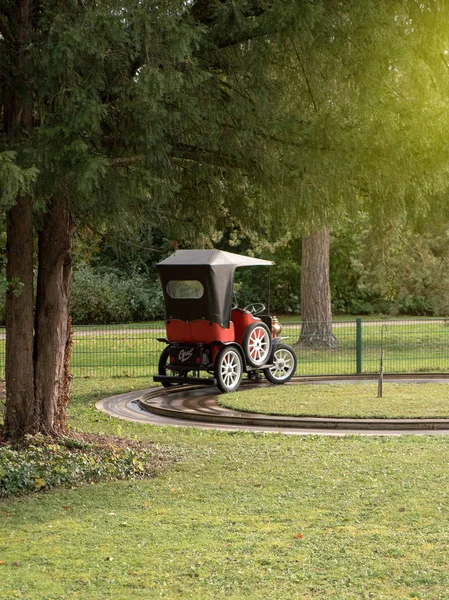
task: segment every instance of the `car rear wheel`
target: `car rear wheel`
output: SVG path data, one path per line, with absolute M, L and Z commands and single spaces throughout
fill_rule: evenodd
M 282 384 L 288 382 L 292 377 L 295 374 L 297 362 L 296 356 L 293 350 L 290 346 L 283 344 L 279 344 L 276 348 L 273 354 L 273 366 L 263 370 L 267 380 L 274 384 Z
M 217 355 L 214 367 L 214 374 L 217 381 L 217 386 L 221 392 L 226 393 L 236 391 L 239 387 L 242 379 L 243 369 L 242 359 L 238 350 L 232 347 L 223 347 Z
M 253 367 L 260 367 L 266 364 L 271 353 L 272 345 L 272 340 L 270 331 L 266 325 L 260 321 L 256 323 L 252 323 L 247 329 L 243 337 L 242 344 L 247 364 Z
M 158 368 L 158 374 L 162 376 L 171 375 L 175 376 L 179 375 L 179 372 L 173 371 L 170 367 L 170 362 L 169 347 L 167 346 L 162 352 L 159 359 Z M 162 386 L 166 388 L 172 387 L 178 384 L 169 382 L 168 382 L 162 382 Z

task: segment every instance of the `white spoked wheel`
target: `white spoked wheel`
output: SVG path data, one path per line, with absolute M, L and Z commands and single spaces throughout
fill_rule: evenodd
M 295 374 L 297 362 L 296 356 L 293 350 L 289 345 L 279 344 L 276 348 L 273 355 L 273 366 L 264 370 L 265 377 L 272 383 L 277 384 L 283 384 L 290 380 L 293 375 Z
M 242 344 L 246 359 L 248 364 L 253 367 L 260 367 L 266 364 L 271 352 L 272 342 L 271 334 L 267 326 L 263 323 L 252 323 L 247 329 L 243 337 Z
M 236 391 L 239 387 L 241 382 L 243 370 L 242 360 L 239 351 L 234 348 L 223 347 L 219 352 L 216 357 L 214 369 L 217 382 L 217 386 L 221 392 L 226 393 Z

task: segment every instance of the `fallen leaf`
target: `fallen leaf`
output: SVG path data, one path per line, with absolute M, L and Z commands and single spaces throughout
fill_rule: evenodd
M 299 539 L 303 539 L 303 535 L 302 533 L 298 533 L 296 537 Z
M 73 508 L 72 506 L 68 505 L 62 507 L 66 510 L 72 510 Z
M 0 565 L 2 565 L 6 564 L 6 562 L 1 560 L 0 561 Z

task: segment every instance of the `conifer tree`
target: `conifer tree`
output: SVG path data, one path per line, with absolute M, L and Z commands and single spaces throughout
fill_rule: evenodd
M 56 436 L 65 433 L 65 410 L 69 385 L 70 326 L 69 309 L 74 231 L 80 226 L 108 220 L 117 228 L 125 228 L 129 219 L 176 220 L 191 203 L 195 203 L 194 213 L 222 215 L 237 208 L 238 202 L 257 180 L 258 186 L 273 178 L 275 162 L 267 151 L 269 124 L 275 113 L 277 90 L 265 68 L 273 48 L 266 34 L 284 27 L 270 3 L 166 0 L 162 3 L 151 0 L 112 0 L 106 3 L 45 0 L 4 0 L 0 9 L 0 177 L 9 184 L 2 190 L 7 223 L 6 377 L 7 397 L 4 430 L 7 437 L 40 432 Z M 37 293 L 34 297 L 33 266 L 37 265 Z

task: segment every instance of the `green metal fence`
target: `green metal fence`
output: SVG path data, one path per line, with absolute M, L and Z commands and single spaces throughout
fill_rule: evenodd
M 381 321 L 355 319 L 357 320 L 333 323 L 332 331 L 337 341 L 335 348 L 315 347 L 308 345 L 306 340 L 297 347 L 298 363 L 298 374 L 306 375 L 311 374 L 352 374 L 375 373 L 379 371 L 381 351 L 384 350 L 384 369 L 386 373 L 449 372 L 449 323 L 442 319 L 387 320 Z M 289 341 L 295 340 L 291 333 L 290 327 L 286 325 L 285 330 L 290 337 Z
M 302 375 L 328 375 L 378 373 L 381 351 L 384 350 L 384 369 L 386 373 L 427 372 L 449 372 L 449 321 L 442 319 L 421 319 L 376 321 L 357 319 L 355 320 L 334 322 L 331 329 L 337 343 L 329 347 L 314 344 L 314 338 L 301 339 L 301 322 L 284 322 L 281 335 L 287 338 L 285 342 L 295 346 L 298 358 L 297 374 Z M 158 359 L 164 345 L 155 339 L 165 335 L 163 323 L 149 325 L 126 325 L 79 327 L 74 328 L 71 370 L 75 377 L 152 376 L 156 372 Z M 0 377 L 4 378 L 5 348 L 5 330 L 0 328 Z

